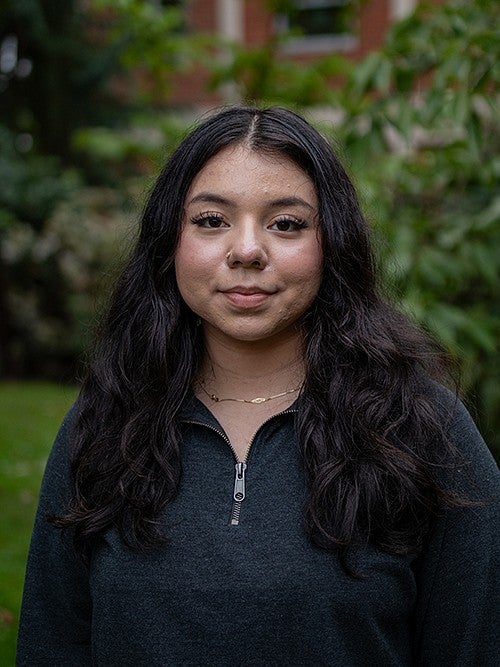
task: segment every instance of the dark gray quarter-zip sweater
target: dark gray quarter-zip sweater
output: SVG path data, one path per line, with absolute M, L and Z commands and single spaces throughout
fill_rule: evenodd
M 115 531 L 109 530 L 87 569 L 74 554 L 66 536 L 46 523 L 45 515 L 60 512 L 70 489 L 68 453 L 72 417 L 71 412 L 60 429 L 47 466 L 29 555 L 18 646 L 18 666 L 125 666 L 210 665 L 238 667 L 248 665 L 367 665 L 492 666 L 500 664 L 498 597 L 499 535 L 498 470 L 467 412 L 443 391 L 440 398 L 454 414 L 451 436 L 465 459 L 457 478 L 474 476 L 480 495 L 492 501 L 478 508 L 449 510 L 440 517 L 433 535 L 418 558 L 392 556 L 370 548 L 358 553 L 355 559 L 367 576 L 356 580 L 344 573 L 336 557 L 311 546 L 302 528 L 305 486 L 296 443 L 293 409 L 269 419 L 256 433 L 247 462 L 243 500 L 234 506 L 236 461 L 223 431 L 209 411 L 197 400 L 186 410 L 183 449 L 183 476 L 179 495 L 164 515 L 170 542 L 152 555 L 140 555 L 124 547 Z M 241 493 L 241 468 L 237 487 Z

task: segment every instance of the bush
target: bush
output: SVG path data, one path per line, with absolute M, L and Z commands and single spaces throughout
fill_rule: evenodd
M 11 338 L 9 347 L 10 363 L 17 375 L 73 378 L 78 360 L 89 342 L 96 312 L 107 291 L 107 278 L 120 261 L 122 249 L 126 246 L 131 210 L 130 202 L 123 194 L 111 189 L 86 187 L 75 192 L 72 198 L 58 204 L 40 231 L 19 222 L 12 222 L 4 232 L 2 244 L 2 256 L 11 277 L 9 296 Z
M 462 385 L 486 438 L 500 456 L 500 385 L 499 381 L 500 299 L 498 280 L 500 272 L 500 122 L 499 116 L 500 46 L 496 33 L 497 4 L 492 0 L 480 0 L 473 3 L 457 0 L 441 5 L 420 5 L 413 16 L 393 26 L 383 51 L 372 54 L 355 68 L 344 90 L 344 120 L 340 131 L 376 232 L 383 274 L 409 313 L 449 350 L 460 366 Z

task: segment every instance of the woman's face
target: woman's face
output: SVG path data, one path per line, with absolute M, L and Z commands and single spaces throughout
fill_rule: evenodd
M 206 336 L 221 336 L 228 341 L 270 341 L 277 336 L 298 335 L 296 324 L 314 300 L 320 285 L 322 266 L 322 253 L 318 222 L 318 200 L 312 181 L 296 164 L 284 156 L 258 153 L 242 144 L 223 149 L 208 161 L 193 180 L 185 201 L 183 227 L 175 260 L 177 284 L 184 301 L 203 321 Z

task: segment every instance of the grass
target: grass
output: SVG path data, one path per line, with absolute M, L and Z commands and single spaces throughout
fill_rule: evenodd
M 26 559 L 42 475 L 50 448 L 62 418 L 76 396 L 76 389 L 45 383 L 2 382 L 0 386 L 0 505 L 2 509 L 2 519 L 0 523 L 0 648 L 1 664 L 5 667 L 15 664 L 15 647 Z

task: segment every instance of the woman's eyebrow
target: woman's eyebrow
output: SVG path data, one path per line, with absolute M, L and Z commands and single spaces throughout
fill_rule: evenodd
M 189 204 L 200 202 L 209 203 L 213 203 L 231 206 L 235 206 L 234 202 L 220 195 L 215 193 L 205 192 L 200 192 L 192 198 L 190 200 L 188 203 Z
M 302 206 L 307 208 L 311 210 L 311 211 L 315 211 L 315 209 L 310 203 L 299 197 L 295 196 L 287 196 L 270 201 L 268 205 L 271 208 L 278 208 L 284 206 Z

